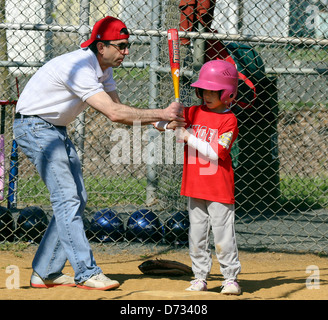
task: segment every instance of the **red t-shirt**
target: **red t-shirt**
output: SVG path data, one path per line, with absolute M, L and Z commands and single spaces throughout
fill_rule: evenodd
M 231 204 L 235 203 L 234 190 L 234 175 L 230 153 L 231 148 L 233 143 L 237 137 L 239 130 L 236 116 L 230 111 L 222 113 L 216 113 L 207 108 L 204 104 L 200 106 L 194 106 L 184 109 L 185 117 L 187 124 L 187 128 L 193 128 L 192 134 L 204 141 L 208 142 L 220 158 L 217 160 L 211 160 L 186 144 L 184 151 L 184 163 L 181 190 L 181 195 L 196 198 L 218 202 Z

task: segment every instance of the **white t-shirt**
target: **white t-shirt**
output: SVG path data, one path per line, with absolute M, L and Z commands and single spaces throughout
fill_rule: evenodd
M 86 99 L 97 93 L 104 91 L 109 92 L 116 90 L 116 84 L 113 78 L 113 72 L 111 67 L 102 72 L 95 54 L 89 49 L 78 49 L 78 50 L 59 56 L 49 61 L 34 74 L 25 87 L 17 103 L 16 112 L 26 115 L 38 115 L 43 119 L 55 125 L 62 126 L 66 126 L 76 118 L 87 106 Z

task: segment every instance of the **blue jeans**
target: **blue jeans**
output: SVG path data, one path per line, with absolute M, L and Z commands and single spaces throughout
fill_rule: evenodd
M 81 164 L 73 144 L 67 136 L 66 127 L 55 126 L 37 117 L 31 117 L 22 119 L 15 119 L 13 127 L 15 138 L 21 150 L 35 166 L 42 179 L 45 183 L 50 193 L 50 198 L 53 210 L 53 215 L 37 251 L 32 264 L 33 270 L 37 272 L 42 278 L 47 279 L 61 272 L 68 259 L 74 271 L 76 284 L 82 282 L 94 275 L 102 272 L 95 262 L 90 245 L 85 234 L 82 216 L 86 205 L 87 196 L 82 175 Z

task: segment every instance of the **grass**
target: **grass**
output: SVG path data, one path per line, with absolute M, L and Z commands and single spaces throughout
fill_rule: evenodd
M 135 79 L 133 80 L 137 80 L 144 81 L 146 84 L 149 80 L 149 67 L 143 68 L 145 69 L 135 68 L 128 68 L 126 69 L 121 67 L 119 68 L 114 68 L 114 77 L 116 80 L 116 81 L 120 79 L 124 79 L 127 77 Z
M 0 243 L 0 252 L 3 251 L 7 251 L 13 253 L 15 257 L 22 258 L 22 253 L 28 246 L 29 248 L 30 243 L 24 242 L 23 241 L 17 242 L 11 243 L 13 242 L 6 242 L 8 241 Z
M 30 244 L 26 242 L 19 242 L 15 243 L 9 242 L 3 242 L 1 243 L 0 244 L 0 251 L 4 251 L 19 252 L 25 250 Z
M 146 178 L 139 179 L 130 177 L 124 178 L 90 177 L 85 177 L 85 182 L 88 194 L 88 205 L 95 207 L 108 207 L 116 205 L 141 205 L 145 203 L 147 182 Z M 281 207 L 292 212 L 296 207 L 299 211 L 324 208 L 328 208 L 328 179 L 325 177 L 316 177 L 312 178 L 306 177 L 281 175 L 280 186 L 281 196 L 279 200 Z M 20 178 L 19 183 L 19 192 L 18 196 L 19 202 L 25 205 L 41 205 L 50 206 L 49 195 L 42 181 L 35 175 L 33 178 L 29 179 Z M 172 205 L 167 202 L 167 206 Z
M 314 112 L 318 110 L 322 110 L 324 109 L 328 110 L 328 104 L 323 103 L 307 102 L 296 102 L 283 101 L 279 102 L 279 111 L 296 111 L 303 110 L 301 111 L 307 110 L 311 110 L 311 112 Z
M 140 205 L 145 203 L 146 197 L 146 187 L 147 185 L 146 178 L 141 179 L 131 178 L 127 178 L 123 179 L 119 178 L 97 178 L 91 177 L 85 179 L 86 188 L 88 192 L 88 203 L 93 206 L 97 206 L 99 205 L 104 206 L 104 202 L 109 206 L 117 204 L 135 204 Z
M 117 204 L 136 204 L 136 205 L 145 203 L 146 197 L 146 178 L 140 179 L 130 177 L 125 179 L 117 178 L 91 177 L 85 177 L 85 183 L 88 194 L 88 204 L 95 206 L 111 206 Z M 25 204 L 45 205 L 50 206 L 49 193 L 44 184 L 37 175 L 36 175 L 29 179 L 19 178 L 19 189 L 18 198 L 19 202 Z
M 292 210 L 293 207 L 303 211 L 303 210 L 327 208 L 328 206 L 328 179 L 325 177 L 314 177 L 314 178 L 294 176 L 292 177 L 285 176 L 280 180 L 281 199 L 280 201 L 282 206 L 288 209 Z
M 319 62 L 321 63 L 327 61 L 328 58 L 326 49 L 318 49 L 314 47 L 312 48 L 305 48 L 288 50 L 287 53 L 288 57 L 292 60 L 297 60 L 315 62 Z

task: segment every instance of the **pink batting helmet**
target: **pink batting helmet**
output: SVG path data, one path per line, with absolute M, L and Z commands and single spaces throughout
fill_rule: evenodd
M 231 103 L 235 98 L 237 94 L 238 88 L 238 72 L 235 66 L 227 61 L 221 60 L 212 60 L 205 63 L 200 70 L 199 76 L 198 80 L 190 86 L 194 87 L 207 90 L 219 91 L 222 90 L 221 98 L 220 98 L 223 103 L 227 105 Z

